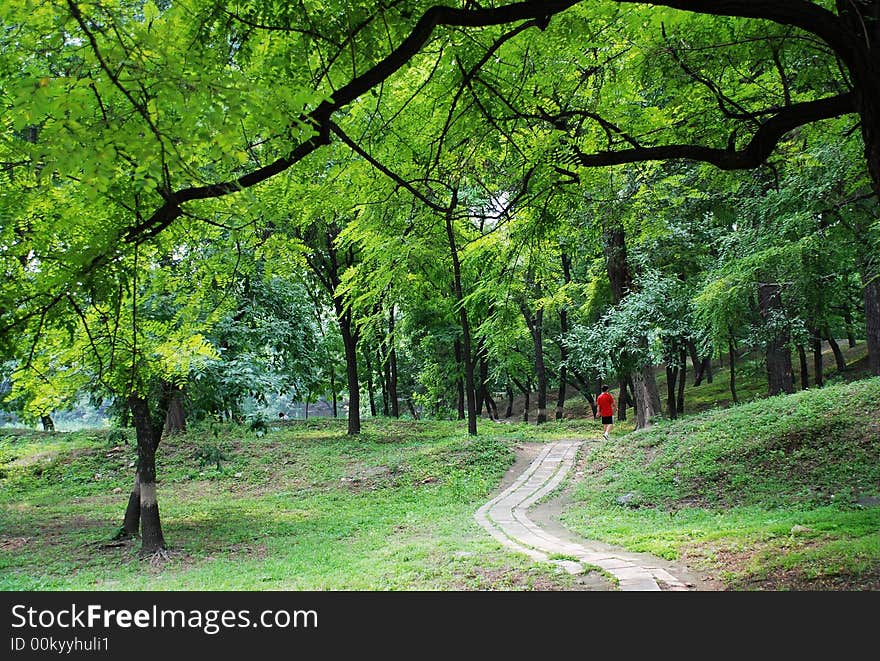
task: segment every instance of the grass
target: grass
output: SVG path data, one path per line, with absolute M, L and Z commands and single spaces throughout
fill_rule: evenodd
M 540 425 L 482 420 L 478 439 L 468 438 L 459 422 L 366 419 L 360 438 L 345 435 L 345 421 L 322 418 L 274 424 L 262 437 L 238 426 L 202 426 L 163 441 L 158 453 L 159 499 L 169 558 L 155 564 L 139 557 L 137 543 L 113 544 L 133 480 L 135 453 L 132 431 L 107 429 L 52 433 L 0 428 L 0 590 L 578 590 L 577 581 L 550 563 L 537 563 L 499 547 L 474 521 L 473 514 L 497 489 L 519 443 L 574 438 L 592 439 L 579 461 L 580 481 L 571 484 L 575 504 L 565 511 L 563 522 L 582 536 L 686 562 L 735 590 L 880 590 L 880 378 L 847 381 L 862 373 L 827 374 L 830 386 L 767 399 L 763 372 L 744 361 L 737 374 L 742 404 L 730 407 L 725 400 L 726 371 L 716 369 L 714 383 L 687 387 L 686 415 L 677 421 L 660 420 L 652 429 L 633 432 L 633 420 L 616 424 L 610 443 L 601 440 L 601 424 L 585 416 L 589 408 L 580 396 L 569 397 L 566 420 Z
M 104 430 L 49 434 L 4 430 L 0 436 L 0 590 L 539 590 L 572 589 L 573 579 L 549 563 L 539 564 L 501 550 L 474 521 L 473 512 L 489 497 L 514 459 L 514 444 L 526 438 L 595 433 L 595 424 L 574 421 L 538 432 L 524 425 L 482 424 L 479 438 L 469 439 L 457 422 L 367 421 L 360 439 L 347 437 L 343 420 L 317 420 L 275 426 L 264 437 L 249 433 L 242 427 L 202 428 L 165 440 L 158 451 L 159 501 L 166 541 L 171 545 L 168 561 L 155 565 L 139 558 L 137 544 L 114 545 L 110 542 L 120 523 L 133 478 L 135 449 L 131 440 Z M 198 454 L 208 445 L 220 450 L 220 465 L 199 461 Z
M 584 477 L 574 488 L 575 505 L 566 511 L 563 522 L 581 535 L 672 559 L 679 558 L 695 563 L 737 589 L 880 589 L 880 450 L 880 377 L 775 397 L 673 421 L 663 421 L 652 428 L 593 445 L 583 459 Z

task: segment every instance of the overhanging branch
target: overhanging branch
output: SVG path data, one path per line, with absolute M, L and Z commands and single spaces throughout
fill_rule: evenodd
M 147 220 L 129 229 L 124 238 L 128 242 L 139 244 L 161 232 L 181 215 L 180 205 L 188 201 L 221 197 L 258 184 L 278 174 L 329 142 L 329 123 L 333 113 L 385 81 L 414 57 L 429 39 L 437 26 L 484 27 L 504 24 L 522 20 L 541 19 L 539 27 L 543 27 L 550 17 L 577 4 L 579 0 L 558 0 L 547 2 L 530 0 L 500 7 L 483 9 L 461 9 L 443 6 L 433 6 L 423 14 L 407 37 L 390 53 L 373 67 L 355 78 L 335 92 L 332 99 L 325 100 L 310 113 L 300 119 L 303 125 L 314 127 L 316 133 L 292 150 L 290 154 L 235 180 L 199 187 L 187 188 L 163 194 L 165 201 Z
M 602 151 L 590 154 L 576 150 L 575 162 L 584 167 L 595 167 L 661 160 L 689 160 L 709 163 L 723 170 L 751 169 L 759 166 L 767 159 L 783 136 L 797 127 L 855 112 L 853 93 L 847 93 L 815 101 L 794 104 L 781 110 L 767 121 L 757 130 L 748 144 L 742 150 L 712 148 L 700 145 L 681 144 L 634 148 L 615 151 Z

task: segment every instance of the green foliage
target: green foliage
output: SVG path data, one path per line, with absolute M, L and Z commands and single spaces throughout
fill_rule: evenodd
M 121 445 L 127 445 L 129 442 L 128 435 L 125 430 L 117 428 L 111 429 L 107 435 L 107 441 L 108 445 L 116 446 Z
M 701 354 L 756 349 L 783 335 L 791 350 L 825 335 L 864 334 L 863 286 L 877 275 L 880 218 L 864 163 L 865 148 L 852 115 L 790 131 L 765 166 L 745 175 L 682 162 L 642 163 L 599 170 L 582 167 L 586 155 L 679 144 L 740 149 L 779 110 L 851 89 L 834 53 L 785 25 L 629 3 L 580 3 L 539 26 L 525 22 L 484 26 L 436 26 L 424 47 L 372 90 L 327 113 L 322 135 L 308 117 L 405 41 L 429 2 L 274 3 L 257 0 L 226 6 L 213 1 L 56 3 L 11 0 L 0 6 L 0 94 L 4 110 L 0 128 L 0 357 L 3 362 L 3 407 L 28 422 L 75 405 L 85 394 L 123 409 L 129 394 L 156 396 L 171 386 L 185 390 L 192 413 L 238 421 L 273 397 L 303 401 L 342 397 L 346 388 L 340 321 L 358 338 L 359 372 L 377 387 L 395 348 L 401 395 L 436 417 L 452 416 L 462 375 L 460 311 L 467 312 L 476 354 L 488 359 L 487 388 L 502 389 L 513 379 L 532 384 L 541 356 L 556 380 L 564 349 L 588 381 L 651 365 L 679 365 L 683 348 L 694 342 Z M 623 229 L 635 290 L 612 307 L 603 236 L 611 225 Z M 466 502 L 481 479 L 458 467 L 449 473 L 450 503 Z M 78 494 L 88 483 L 53 463 L 20 474 L 39 483 L 43 470 Z M 769 315 L 758 312 L 754 295 L 760 282 L 780 287 L 783 304 Z M 463 301 L 452 290 L 452 259 L 460 260 Z M 253 419 L 254 443 L 272 434 Z M 396 457 L 390 475 L 405 474 L 406 461 Z M 567 310 L 573 331 L 564 338 L 561 313 Z M 570 283 L 562 275 L 562 254 L 570 258 Z M 535 355 L 534 331 L 543 331 L 544 344 Z
M 320 354 L 319 335 L 311 303 L 303 286 L 291 280 L 265 274 L 262 263 L 257 263 L 251 273 L 233 283 L 233 302 L 212 333 L 212 344 L 222 348 L 215 359 L 209 363 L 190 384 L 189 392 L 194 414 L 204 415 L 216 412 L 228 412 L 240 416 L 246 398 L 251 397 L 262 403 L 268 394 L 282 394 L 305 399 L 309 392 L 317 389 L 320 362 L 324 356 Z
M 209 464 L 215 464 L 217 472 L 221 470 L 221 462 L 229 460 L 218 445 L 212 444 L 204 444 L 195 450 L 193 457 L 198 460 L 201 467 L 204 467 Z
M 586 373 L 595 373 L 604 378 L 625 374 L 631 370 L 661 363 L 679 365 L 679 351 L 690 341 L 701 341 L 693 325 L 686 288 L 679 281 L 664 277 L 656 272 L 648 271 L 640 279 L 637 290 L 631 293 L 618 305 L 610 309 L 600 320 L 590 325 L 576 325 L 565 340 L 570 353 L 570 362 Z
M 253 416 L 248 424 L 248 429 L 252 432 L 254 432 L 257 437 L 262 437 L 269 431 L 268 422 L 264 415 L 260 414 L 257 414 Z

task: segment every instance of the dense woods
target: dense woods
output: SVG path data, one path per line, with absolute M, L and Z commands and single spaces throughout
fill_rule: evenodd
M 726 364 L 735 402 L 737 361 L 759 359 L 771 395 L 822 386 L 822 343 L 830 343 L 840 370 L 848 369 L 838 343 L 866 346 L 866 371 L 880 376 L 880 1 L 583 1 L 435 4 L 416 1 L 292 3 L 199 0 L 80 3 L 9 0 L 0 7 L 0 90 L 4 107 L 0 153 L 0 352 L 4 409 L 50 428 L 53 414 L 87 397 L 111 404 L 119 423 L 136 427 L 139 458 L 123 532 L 141 531 L 146 552 L 164 547 L 155 486 L 155 452 L 189 418 L 241 419 L 271 402 L 330 403 L 357 436 L 364 415 L 454 418 L 478 435 L 480 420 L 510 417 L 513 398 L 525 395 L 539 425 L 564 417 L 567 391 L 593 399 L 604 381 L 620 392 L 620 415 L 634 415 L 639 427 L 684 414 L 684 388 L 712 377 L 713 361 Z

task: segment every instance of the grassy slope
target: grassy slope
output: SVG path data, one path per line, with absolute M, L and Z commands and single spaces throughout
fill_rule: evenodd
M 597 445 L 585 454 L 584 477 L 575 490 L 577 505 L 566 512 L 565 523 L 583 535 L 668 557 L 683 557 L 716 572 L 734 588 L 783 589 L 880 589 L 880 494 L 880 377 L 756 401 L 726 410 L 716 410 L 677 421 L 662 422 L 649 430 L 632 433 Z
M 2 431 L 0 446 L 0 590 L 153 589 L 188 590 L 217 589 L 343 589 L 356 590 L 439 589 L 543 590 L 572 588 L 571 577 L 502 550 L 476 525 L 472 514 L 496 487 L 513 459 L 513 444 L 536 430 L 518 425 L 483 425 L 480 440 L 469 439 L 457 423 L 366 422 L 364 435 L 356 440 L 346 437 L 344 421 L 319 420 L 286 424 L 260 438 L 239 428 L 201 429 L 164 441 L 159 451 L 159 496 L 165 536 L 171 547 L 170 560 L 157 566 L 137 558 L 137 545 L 108 545 L 120 524 L 133 474 L 134 447 L 103 431 L 50 434 Z M 203 467 L 193 456 L 205 444 L 219 444 L 229 461 Z M 582 434 L 584 424 L 573 422 L 544 432 L 544 436 Z

